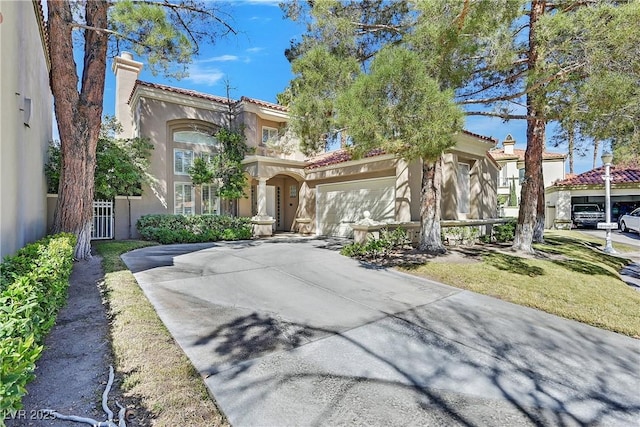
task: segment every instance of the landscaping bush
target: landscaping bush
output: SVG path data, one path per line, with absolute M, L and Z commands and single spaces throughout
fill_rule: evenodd
M 368 239 L 366 243 L 352 243 L 348 244 L 341 249 L 340 253 L 344 256 L 359 258 L 374 258 L 387 256 L 394 249 L 403 247 L 410 243 L 405 229 L 397 228 L 392 231 L 384 228 L 380 230 L 380 237 L 377 239 L 372 238 Z
M 48 236 L 19 250 L 14 256 L 6 258 L 0 266 L 0 426 L 5 414 L 21 409 L 21 398 L 26 392 L 26 384 L 34 378 L 35 363 L 43 350 L 42 344 L 46 335 L 54 324 L 57 310 L 65 304 L 70 275 L 73 265 L 73 252 L 77 237 L 71 234 L 62 233 L 54 236 Z
M 242 217 L 233 217 L 225 215 L 195 215 L 191 216 L 164 214 L 153 214 L 141 217 L 136 224 L 136 228 L 144 239 L 156 241 L 163 244 L 182 243 L 195 243 L 225 240 L 235 240 L 248 239 L 252 237 L 250 218 Z
M 504 224 L 498 224 L 493 227 L 493 235 L 496 241 L 496 242 L 503 243 L 512 241 L 514 238 L 517 221 L 513 219 L 508 222 Z

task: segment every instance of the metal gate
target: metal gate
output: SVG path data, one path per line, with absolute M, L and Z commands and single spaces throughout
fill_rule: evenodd
M 93 203 L 93 208 L 94 212 L 91 235 L 91 240 L 110 239 L 114 239 L 114 222 L 113 201 L 95 200 Z

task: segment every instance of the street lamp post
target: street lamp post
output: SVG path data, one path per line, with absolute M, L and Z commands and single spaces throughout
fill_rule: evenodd
M 612 225 L 611 222 L 611 205 L 610 186 L 611 180 L 610 169 L 613 158 L 612 153 L 604 152 L 601 157 L 605 168 L 605 175 L 603 176 L 605 187 L 605 208 L 606 234 L 604 251 L 605 253 L 614 254 L 617 252 L 612 248 L 611 234 Z M 615 228 L 617 228 L 617 224 L 615 224 Z

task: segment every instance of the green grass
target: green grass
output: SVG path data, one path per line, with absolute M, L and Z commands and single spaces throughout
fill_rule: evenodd
M 105 295 L 111 320 L 110 331 L 117 371 L 122 380 L 121 387 L 123 394 L 135 407 L 137 425 L 170 426 L 229 426 L 228 422 L 209 395 L 203 381 L 181 349 L 173 339 L 138 285 L 134 277 L 121 260 L 120 255 L 131 250 L 154 244 L 143 241 L 114 241 L 96 243 L 95 248 L 103 258 L 102 262 L 105 275 Z
M 426 277 L 457 287 L 488 295 L 518 304 L 539 309 L 553 314 L 640 339 L 640 293 L 632 289 L 621 280 L 617 272 L 629 263 L 626 259 L 607 255 L 596 249 L 602 246 L 597 240 L 566 233 L 545 233 L 546 242 L 535 246 L 539 256 L 527 257 L 483 247 L 465 251 L 467 257 L 476 261 L 465 263 L 435 260 L 416 267 L 404 268 L 407 272 Z M 627 248 L 617 246 L 620 251 Z

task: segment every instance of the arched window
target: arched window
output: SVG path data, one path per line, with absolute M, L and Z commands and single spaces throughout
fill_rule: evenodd
M 173 141 L 178 143 L 201 144 L 212 146 L 216 146 L 219 144 L 216 138 L 212 135 L 204 132 L 198 131 L 189 130 L 187 131 L 177 131 L 173 133 Z

